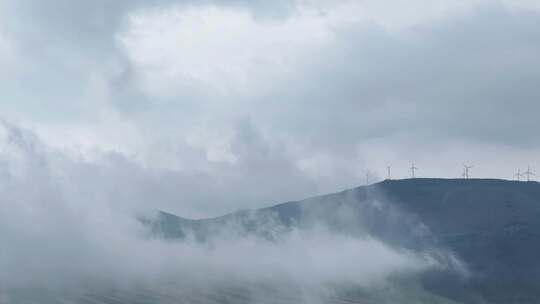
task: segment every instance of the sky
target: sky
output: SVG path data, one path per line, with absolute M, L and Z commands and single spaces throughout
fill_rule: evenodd
M 53 187 L 64 187 L 61 196 L 84 195 L 87 202 L 112 202 L 120 208 L 161 209 L 194 218 L 214 216 L 242 209 L 261 207 L 362 185 L 367 171 L 373 172 L 372 182 L 386 177 L 386 166 L 392 166 L 392 178 L 408 178 L 411 161 L 418 167 L 417 177 L 460 177 L 463 163 L 475 165 L 470 171 L 472 177 L 512 178 L 517 169 L 540 169 L 540 30 L 540 2 L 532 0 L 439 0 L 359 1 L 295 0 L 262 1 L 226 0 L 79 1 L 0 0 L 0 173 L 3 179 L 19 179 L 18 187 L 0 189 L 14 198 L 36 195 L 16 188 L 36 184 L 55 201 Z

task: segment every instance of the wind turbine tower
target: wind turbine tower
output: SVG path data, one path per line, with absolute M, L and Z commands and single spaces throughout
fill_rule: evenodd
M 415 178 L 415 170 L 419 170 L 419 168 L 417 168 L 414 164 L 414 162 L 413 162 L 411 167 L 410 170 L 411 170 L 411 174 L 412 178 Z
M 368 186 L 370 182 L 370 178 L 372 175 L 371 171 L 368 170 L 366 173 L 366 186 Z
M 535 175 L 532 171 L 531 173 L 530 166 L 528 166 L 527 169 L 527 171 L 522 174 L 526 176 L 527 176 L 527 180 L 529 183 L 530 179 L 530 176 L 533 175 L 533 176 Z
M 525 174 L 521 173 L 519 167 L 516 174 L 513 175 L 517 177 L 517 181 L 519 182 L 521 177 L 525 176 L 523 175 Z
M 472 167 L 474 166 L 470 165 L 463 164 L 464 170 L 463 177 L 464 175 L 465 179 L 469 179 L 469 169 L 474 168 Z
M 391 178 L 391 166 L 387 166 L 387 179 L 390 180 Z

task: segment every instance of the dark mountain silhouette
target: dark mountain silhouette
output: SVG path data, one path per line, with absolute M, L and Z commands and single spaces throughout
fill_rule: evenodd
M 199 220 L 186 219 L 161 211 L 157 218 L 145 221 L 154 234 L 173 240 L 192 240 L 203 242 L 233 234 L 241 236 L 256 236 L 278 241 L 281 236 L 294 229 L 306 229 L 321 225 L 335 232 L 361 237 L 367 235 L 374 237 L 391 246 L 421 252 L 450 252 L 464 264 L 465 270 L 460 270 L 456 263 L 448 262 L 449 268 L 426 271 L 418 279 L 423 289 L 438 297 L 461 303 L 540 303 L 540 184 L 536 182 L 522 182 L 488 179 L 418 179 L 388 180 L 366 187 L 360 187 L 340 192 L 299 201 L 293 201 L 258 210 L 240 211 L 219 217 Z M 450 256 L 440 256 L 441 260 L 449 260 Z

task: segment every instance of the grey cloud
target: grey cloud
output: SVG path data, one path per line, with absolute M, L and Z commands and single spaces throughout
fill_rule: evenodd
M 534 118 L 540 96 L 536 85 L 540 63 L 535 55 L 540 48 L 538 33 L 534 31 L 540 21 L 539 14 L 510 12 L 501 7 L 479 7 L 465 16 L 451 16 L 445 19 L 398 33 L 388 32 L 380 27 L 360 27 L 336 31 L 337 44 L 309 58 L 306 70 L 298 72 L 294 87 L 284 86 L 267 99 L 284 100 L 283 105 L 289 109 L 280 120 L 285 122 L 283 132 L 295 131 L 316 141 L 322 146 L 337 146 L 341 143 L 347 145 L 371 138 L 380 138 L 405 133 L 438 141 L 454 138 L 520 146 L 527 145 L 536 146 L 540 142 L 535 131 L 538 127 L 538 120 Z M 299 119 L 296 113 L 303 113 Z
M 294 162 L 323 153 L 344 161 L 358 163 L 365 145 L 374 140 L 390 141 L 397 138 L 405 145 L 430 140 L 434 146 L 454 141 L 511 146 L 517 149 L 538 148 L 538 120 L 534 118 L 540 96 L 536 84 L 540 63 L 535 55 L 540 48 L 538 36 L 534 30 L 540 21 L 540 16 L 534 12 L 510 11 L 498 4 L 481 6 L 462 14 L 453 14 L 426 24 L 394 32 L 376 24 L 358 24 L 332 29 L 335 37 L 332 43 L 299 59 L 291 73 L 282 73 L 259 71 L 253 76 L 261 81 L 271 81 L 275 89 L 251 96 L 221 96 L 203 93 L 186 87 L 178 98 L 162 103 L 140 102 L 148 108 L 131 117 L 143 116 L 154 127 L 156 121 L 161 125 L 196 124 L 201 116 L 217 121 L 213 127 L 234 125 L 234 116 L 227 113 L 245 113 L 273 141 L 281 141 L 284 146 L 297 145 L 300 152 L 290 156 L 290 161 Z M 175 112 L 192 111 L 180 123 L 175 117 Z M 117 103 L 118 111 L 131 111 L 134 106 Z M 230 107 L 212 107 L 214 103 L 224 104 L 230 100 Z
M 482 7 L 467 15 L 458 17 L 453 16 L 441 21 L 415 28 L 401 35 L 386 32 L 379 28 L 343 32 L 342 46 L 337 47 L 337 60 L 328 60 L 337 63 L 306 74 L 313 75 L 326 75 L 322 81 L 309 79 L 310 87 L 330 87 L 331 93 L 325 99 L 309 94 L 298 96 L 293 100 L 314 100 L 316 105 L 310 108 L 321 109 L 315 114 L 337 113 L 337 118 L 328 115 L 326 119 L 309 121 L 316 131 L 309 138 L 321 139 L 320 146 L 351 148 L 350 143 L 361 143 L 367 139 L 384 140 L 392 142 L 401 137 L 407 139 L 405 145 L 398 145 L 403 154 L 411 146 L 420 145 L 428 155 L 438 145 L 446 142 L 467 141 L 470 145 L 467 157 L 481 163 L 482 158 L 476 150 L 480 143 L 514 147 L 518 149 L 537 149 L 540 142 L 536 130 L 540 126 L 534 116 L 539 111 L 538 102 L 540 92 L 534 83 L 539 77 L 540 63 L 534 55 L 540 47 L 537 34 L 531 29 L 538 28 L 539 14 L 509 12 L 499 7 Z M 463 159 L 447 159 L 459 165 Z M 415 151 L 416 157 L 421 157 L 422 151 Z M 328 85 L 327 79 L 338 79 Z
M 533 130 L 536 126 L 529 107 L 534 107 L 539 96 L 534 80 L 538 78 L 538 61 L 534 55 L 539 47 L 539 37 L 533 30 L 539 24 L 539 15 L 529 12 L 510 12 L 500 5 L 481 7 L 465 16 L 453 16 L 396 35 L 376 26 L 335 30 L 337 43 L 307 60 L 301 70 L 296 71 L 295 87 L 283 86 L 271 96 L 264 96 L 261 100 L 279 99 L 294 117 L 283 116 L 285 131 L 311 134 L 310 138 L 318 137 L 324 145 L 339 145 L 340 141 L 357 142 L 370 137 L 383 137 L 399 131 L 430 135 L 437 138 L 458 137 L 521 145 L 530 138 L 535 143 L 534 132 L 527 132 L 527 138 L 516 138 L 513 134 L 516 129 Z M 114 102 L 122 109 L 138 109 L 145 112 L 152 103 L 130 81 L 131 74 L 136 73 L 115 49 L 114 36 L 123 24 L 127 13 L 139 9 L 173 4 L 175 1 L 134 2 L 126 1 L 84 3 L 69 1 L 60 1 L 54 5 L 30 1 L 18 1 L 4 4 L 14 16 L 8 25 L 21 37 L 30 36 L 41 45 L 55 45 L 54 41 L 65 41 L 70 49 L 79 49 L 84 54 L 90 50 L 97 51 L 87 54 L 97 59 L 100 53 L 121 64 L 121 73 L 109 75 L 113 90 Z M 63 87 L 63 91 L 55 90 L 48 103 L 60 100 L 74 100 L 82 87 L 63 77 L 76 74 L 72 69 L 56 74 L 39 69 L 37 75 L 50 74 L 45 82 L 30 78 L 24 91 L 40 91 L 43 98 L 47 98 L 48 87 Z M 78 115 L 84 109 L 70 102 L 62 102 L 61 109 Z M 180 98 L 204 103 L 210 97 L 190 94 L 186 88 L 186 96 Z M 294 4 L 288 4 L 272 6 L 294 8 Z M 507 106 L 510 102 L 514 105 L 510 114 Z M 296 113 L 307 113 L 298 120 Z M 42 103 L 30 100 L 38 108 Z M 238 1 L 231 5 L 244 5 Z M 426 125 L 439 125 L 435 129 Z M 281 121 L 281 116 L 271 118 Z
M 266 142 L 264 138 L 248 120 L 241 120 L 236 130 L 231 149 L 237 154 L 237 162 L 233 164 L 221 161 L 208 164 L 205 152 L 189 146 L 176 143 L 166 153 L 179 154 L 183 169 L 159 169 L 142 167 L 129 156 L 112 152 L 98 153 L 96 157 L 99 161 L 97 166 L 94 162 L 77 161 L 86 159 L 76 154 L 71 158 L 48 148 L 30 131 L 6 124 L 7 135 L 6 151 L 12 151 L 11 158 L 4 160 L 5 175 L 10 176 L 20 174 L 37 178 L 41 176 L 48 180 L 49 170 L 60 170 L 62 181 L 78 180 L 75 189 L 85 197 L 113 204 L 121 210 L 130 210 L 162 209 L 193 217 L 197 217 L 222 214 L 241 208 L 254 208 L 291 199 L 300 199 L 307 193 L 322 193 L 329 188 L 320 188 L 299 169 L 286 151 Z
M 161 189 L 152 187 L 153 172 L 134 166 L 118 155 L 109 155 L 95 162 L 71 157 L 44 145 L 31 132 L 3 122 L 1 130 L 1 166 L 0 236 L 3 246 L 0 256 L 0 293 L 4 302 L 10 303 L 10 296 L 18 302 L 17 291 L 23 291 L 24 297 L 30 298 L 37 289 L 42 300 L 49 292 L 66 299 L 112 289 L 118 292 L 128 292 L 134 287 L 165 295 L 183 297 L 197 296 L 197 292 L 213 295 L 222 286 L 257 292 L 262 283 L 277 287 L 292 286 L 291 291 L 298 290 L 315 297 L 331 291 L 334 283 L 357 284 L 364 287 L 380 286 L 394 272 L 408 272 L 415 273 L 436 265 L 428 258 L 404 251 L 397 251 L 374 239 L 359 239 L 331 233 L 325 229 L 302 232 L 297 230 L 276 243 L 254 238 L 243 239 L 227 238 L 208 245 L 185 242 L 167 242 L 150 238 L 135 217 L 139 212 L 134 200 L 145 200 L 148 204 L 162 199 Z M 174 197 L 182 199 L 182 190 L 176 188 Z M 171 176 L 160 174 L 159 184 Z M 344 246 L 347 250 L 335 251 L 339 246 Z
M 3 26 L 10 32 L 23 39 L 35 46 L 60 43 L 81 51 L 107 51 L 114 42 L 115 35 L 125 22 L 125 17 L 130 13 L 137 10 L 153 8 L 165 8 L 170 5 L 187 6 L 194 6 L 208 4 L 244 7 L 250 8 L 254 13 L 263 15 L 275 12 L 276 16 L 287 14 L 295 9 L 295 2 L 286 0 L 276 1 L 269 4 L 264 1 L 246 1 L 242 0 L 230 1 L 208 1 L 198 2 L 186 0 L 158 0 L 144 1 L 140 0 L 130 1 L 123 0 L 117 1 L 100 0 L 96 1 L 80 1 L 56 0 L 47 2 L 32 0 L 24 0 L 20 1 L 1 1 L 0 5 L 3 9 Z
M 60 126 L 66 129 L 82 125 L 92 129 L 104 111 L 111 111 L 135 127 L 141 144 L 128 153 L 105 153 L 99 157 L 107 166 L 98 168 L 89 163 L 74 171 L 88 181 L 110 175 L 116 177 L 111 185 L 103 185 L 103 197 L 140 204 L 152 201 L 166 209 L 196 216 L 213 215 L 239 208 L 248 208 L 340 189 L 358 184 L 368 164 L 364 159 L 373 141 L 379 141 L 399 150 L 402 163 L 409 163 L 414 146 L 429 138 L 430 146 L 446 147 L 455 141 L 466 141 L 474 147 L 486 143 L 534 151 L 540 141 L 536 133 L 539 91 L 536 86 L 540 62 L 537 55 L 540 43 L 537 31 L 540 16 L 536 12 L 510 11 L 494 3 L 463 13 L 455 13 L 422 25 L 392 32 L 377 24 L 352 23 L 332 28 L 332 42 L 298 59 L 288 70 L 255 71 L 253 79 L 272 88 L 251 94 L 218 94 L 204 86 L 181 86 L 176 95 L 164 97 L 151 96 L 140 87 L 138 70 L 115 44 L 114 38 L 124 25 L 126 15 L 133 11 L 172 5 L 205 5 L 174 1 L 93 1 L 89 2 L 67 1 L 48 2 L 24 0 L 2 2 L 2 30 L 21 47 L 19 70 L 11 75 L 3 75 L 1 109 L 16 112 L 23 120 Z M 204 148 L 195 148 L 186 142 L 187 130 L 200 125 L 211 130 L 231 129 L 230 148 L 237 162 L 209 161 Z M 273 17 L 278 22 L 294 18 L 294 2 L 270 2 L 214 2 L 231 7 L 248 7 L 257 18 Z M 171 162 L 170 169 L 145 170 L 133 159 L 146 154 L 152 155 L 146 164 L 152 168 L 156 159 L 161 161 L 161 169 L 171 158 L 182 165 L 182 170 L 175 169 Z M 88 93 L 97 91 L 90 86 L 95 77 L 103 84 L 107 101 Z M 310 176 L 297 165 L 311 162 L 323 173 L 316 177 Z M 92 192 L 95 184 L 89 183 L 83 191 Z M 461 164 L 461 155 L 449 161 Z M 110 133 L 118 132 L 112 124 Z M 160 193 L 157 198 L 147 193 Z
M 78 1 L 58 0 L 45 2 L 32 0 L 0 1 L 0 33 L 5 34 L 16 51 L 20 61 L 7 76 L 0 72 L 4 94 L 1 96 L 5 109 L 24 111 L 29 118 L 49 123 L 62 122 L 74 123 L 83 121 L 92 122 L 96 120 L 95 108 L 86 100 L 89 87 L 96 77 L 112 88 L 113 103 L 121 105 L 130 104 L 127 108 L 146 109 L 149 98 L 128 82 L 134 75 L 129 63 L 118 48 L 116 37 L 124 28 L 129 14 L 141 10 L 156 8 L 167 8 L 172 6 L 189 7 L 209 4 L 220 6 L 248 8 L 254 15 L 263 18 L 282 18 L 294 10 L 295 4 L 289 0 L 275 1 L 270 5 L 264 1 L 208 1 L 198 2 L 177 0 L 127 1 Z M 193 98 L 194 94 L 187 94 L 188 98 Z

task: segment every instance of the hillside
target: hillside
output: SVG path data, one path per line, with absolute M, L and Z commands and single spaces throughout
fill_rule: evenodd
M 192 239 L 202 243 L 226 235 L 255 236 L 278 241 L 281 236 L 295 229 L 307 229 L 321 225 L 335 232 L 358 237 L 368 236 L 376 238 L 391 246 L 420 252 L 443 250 L 450 252 L 464 265 L 467 275 L 459 274 L 457 268 L 425 272 L 420 279 L 422 288 L 437 296 L 464 303 L 538 303 L 540 299 L 540 213 L 540 184 L 536 182 L 522 182 L 488 179 L 407 179 L 403 180 L 388 180 L 365 187 L 360 187 L 332 194 L 296 201 L 288 202 L 262 209 L 237 212 L 219 217 L 199 220 L 192 220 L 161 212 L 157 219 L 147 222 L 154 234 L 177 240 Z

